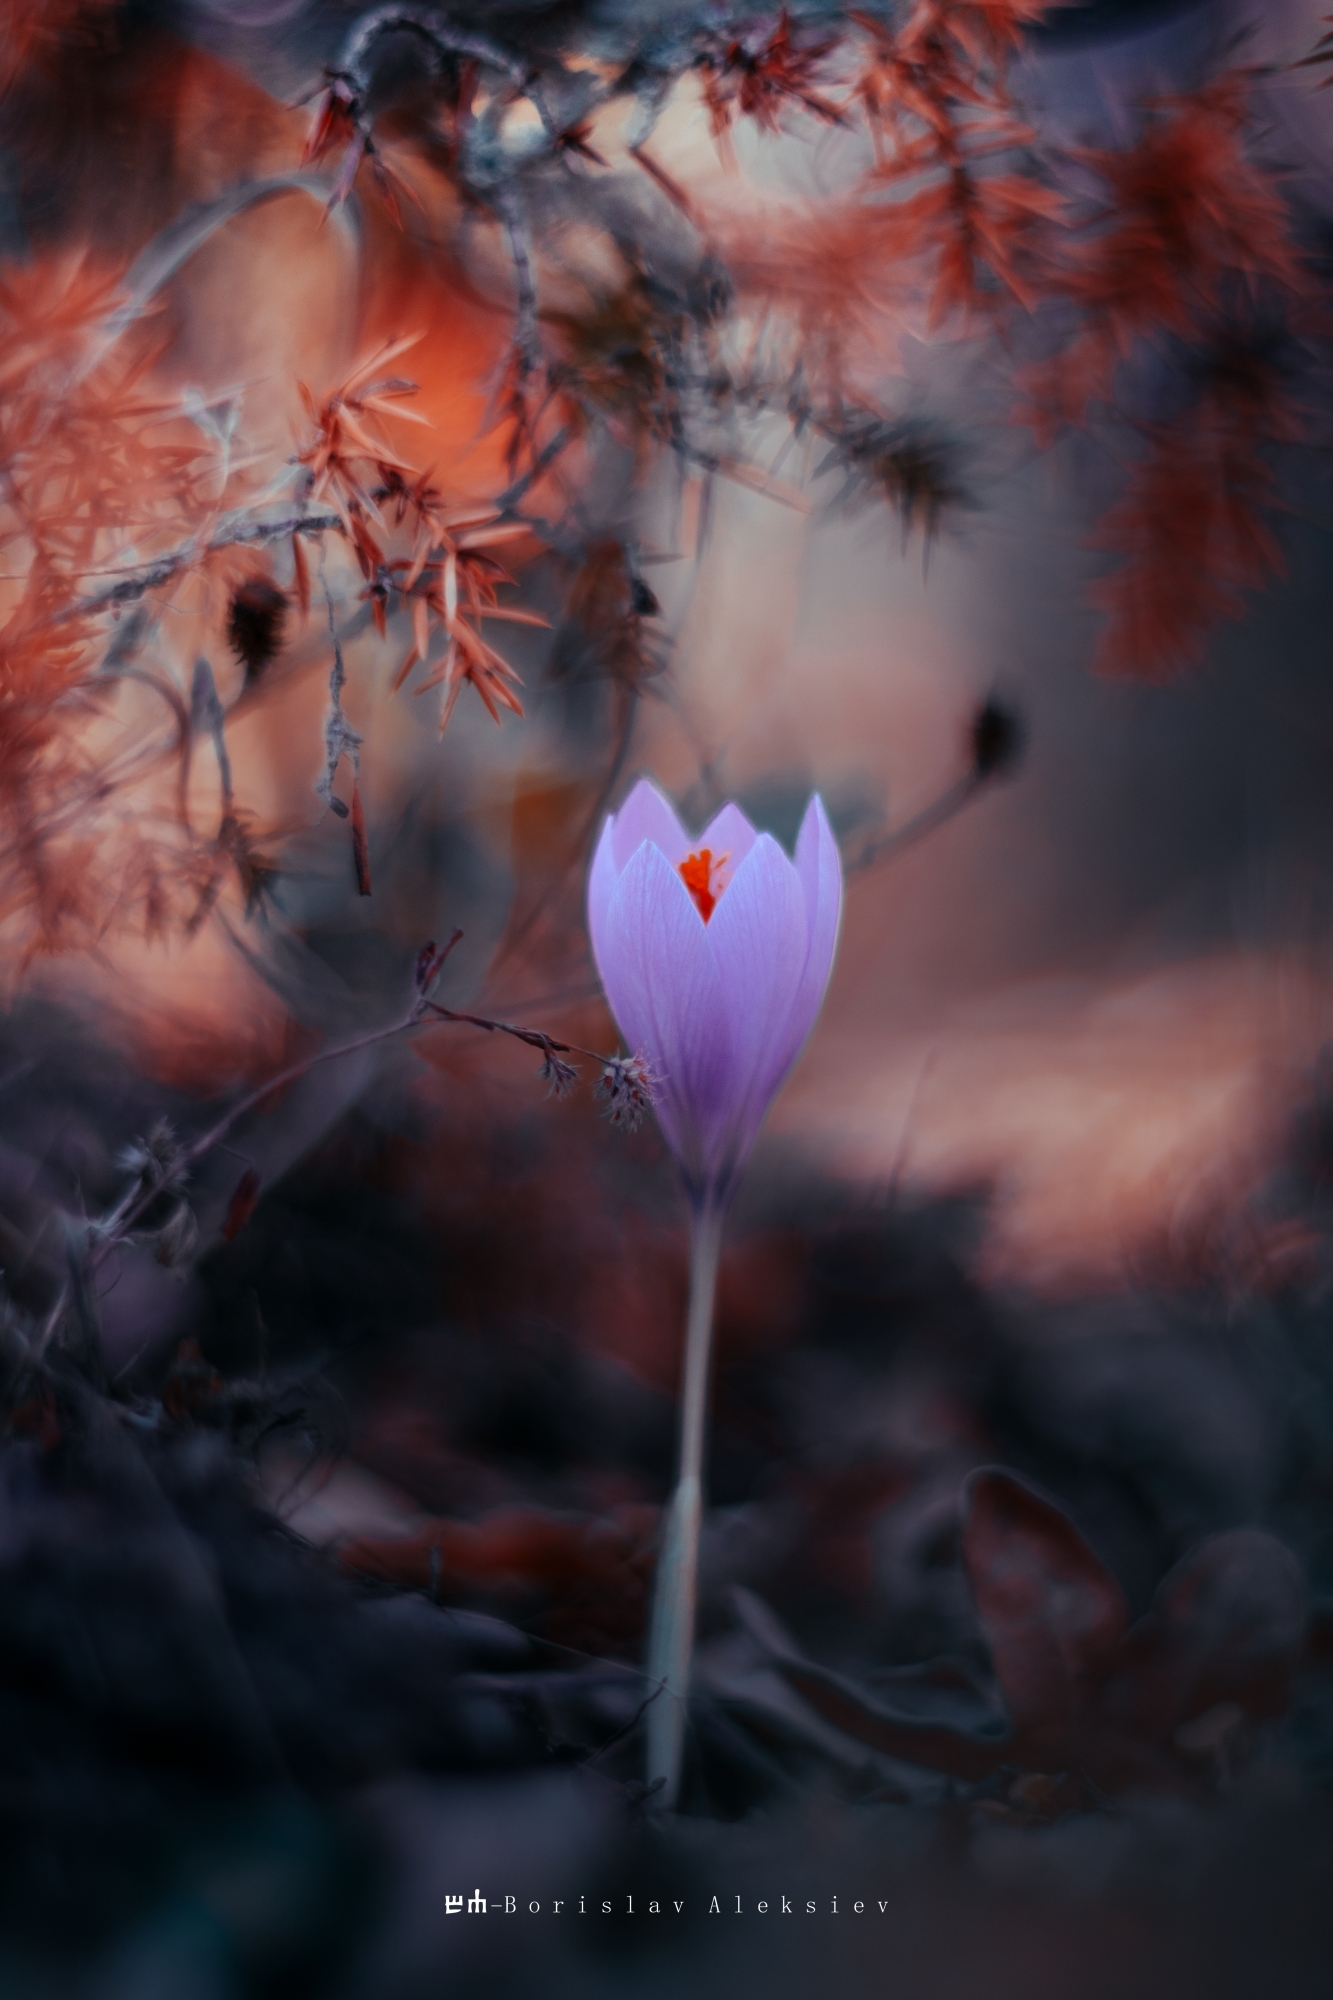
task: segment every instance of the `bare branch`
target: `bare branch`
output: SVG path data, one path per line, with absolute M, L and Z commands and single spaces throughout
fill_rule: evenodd
M 293 534 L 312 536 L 331 531 L 345 533 L 344 523 L 337 514 L 310 515 L 302 513 L 263 522 L 233 515 L 203 544 L 192 538 L 167 554 L 121 575 L 117 581 L 62 608 L 50 622 L 54 625 L 76 617 L 91 615 L 116 605 L 136 602 L 151 590 L 163 588 L 180 570 L 190 567 L 204 555 L 231 546 L 246 546 L 281 540 Z
M 342 76 L 362 96 L 371 82 L 369 59 L 376 42 L 387 33 L 408 33 L 420 38 L 439 57 L 469 57 L 503 73 L 517 86 L 522 86 L 530 74 L 523 61 L 486 36 L 454 24 L 444 13 L 436 9 L 387 5 L 366 14 L 354 27 L 333 74 Z
M 953 783 L 933 802 L 898 828 L 871 841 L 856 855 L 845 864 L 845 873 L 849 876 L 904 851 L 945 824 L 963 810 L 988 783 L 987 777 L 975 771 L 970 771 Z
M 538 335 L 538 302 L 528 226 L 517 191 L 511 184 L 500 182 L 490 193 L 490 200 L 506 226 L 514 271 L 517 299 L 517 316 L 515 344 L 526 374 L 535 369 L 540 359 Z

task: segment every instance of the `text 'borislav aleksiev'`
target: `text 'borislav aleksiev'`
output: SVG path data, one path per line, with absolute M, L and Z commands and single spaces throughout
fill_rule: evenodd
M 680 1915 L 686 1913 L 687 1899 L 656 1898 L 628 1895 L 611 1899 L 579 1897 L 526 1899 L 510 1894 L 488 1900 L 478 1889 L 469 1898 L 455 1893 L 444 1897 L 445 1914 L 613 1915 L 630 1916 Z M 715 1894 L 705 1901 L 697 1898 L 690 1903 L 691 1912 L 718 1915 L 862 1914 L 877 1910 L 880 1914 L 888 1912 L 889 1899 L 840 1899 L 837 1895 L 821 1899 L 781 1896 L 744 1902 L 740 1896 L 722 1898 Z

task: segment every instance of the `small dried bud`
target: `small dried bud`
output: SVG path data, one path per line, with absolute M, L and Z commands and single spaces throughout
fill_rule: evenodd
M 231 602 L 226 635 L 233 651 L 243 665 L 248 683 L 258 678 L 275 657 L 281 646 L 287 611 L 287 600 L 284 592 L 265 577 L 253 577 L 239 586 Z
M 179 1202 L 157 1235 L 153 1250 L 156 1261 L 167 1268 L 175 1268 L 187 1262 L 193 1257 L 198 1241 L 198 1228 L 195 1215 L 187 1203 Z
M 223 1240 L 232 1241 L 245 1226 L 257 1206 L 262 1186 L 261 1177 L 255 1169 L 249 1167 L 243 1174 L 232 1195 L 221 1230 Z
M 539 1079 L 548 1085 L 548 1095 L 560 1099 L 567 1097 L 577 1084 L 579 1073 L 575 1066 L 565 1061 L 551 1049 L 546 1049 L 538 1073 Z
M 169 1120 L 160 1119 L 146 1137 L 137 1138 L 117 1155 L 117 1164 L 123 1169 L 138 1175 L 151 1185 L 166 1187 L 181 1178 L 180 1151 L 174 1129 Z
M 989 698 L 974 716 L 970 728 L 970 739 L 975 775 L 981 779 L 989 779 L 1015 768 L 1022 757 L 1024 745 L 1024 730 L 1021 716 Z
M 418 953 L 414 967 L 414 984 L 417 992 L 423 996 L 429 994 L 446 960 L 463 935 L 462 930 L 456 930 L 444 946 L 437 946 L 433 940 L 427 942 Z
M 640 1128 L 654 1099 L 654 1076 L 646 1057 L 640 1053 L 626 1058 L 616 1057 L 606 1059 L 596 1092 L 604 1102 L 604 1114 L 612 1125 L 634 1133 Z

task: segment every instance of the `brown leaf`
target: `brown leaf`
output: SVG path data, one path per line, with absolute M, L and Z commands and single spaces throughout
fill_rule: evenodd
M 1208 1538 L 1182 1559 L 1161 1583 L 1149 1613 L 1133 1627 L 1102 1705 L 1107 1725 L 1146 1742 L 1164 1744 L 1184 1724 L 1220 1706 L 1233 1703 L 1248 1717 L 1260 1719 L 1283 1712 L 1304 1640 L 1307 1612 L 1304 1581 L 1298 1561 L 1284 1545 L 1260 1529 L 1237 1529 Z
M 602 1516 L 564 1515 L 533 1507 L 506 1507 L 474 1522 L 435 1518 L 410 1537 L 357 1537 L 342 1546 L 341 1561 L 346 1570 L 429 1591 L 444 1601 L 527 1599 L 549 1635 L 580 1646 L 591 1640 L 638 1649 L 652 1566 L 657 1509 L 629 1504 Z
M 253 1168 L 248 1168 L 243 1174 L 232 1195 L 221 1231 L 222 1240 L 231 1241 L 239 1234 L 253 1214 L 258 1203 L 262 1184 L 260 1174 Z
M 932 1662 L 912 1677 L 918 1688 L 917 1713 L 893 1699 L 893 1688 L 881 1690 L 832 1671 L 802 1656 L 766 1605 L 747 1591 L 737 1590 L 734 1598 L 743 1623 L 788 1685 L 822 1717 L 849 1736 L 884 1754 L 940 1771 L 968 1782 L 978 1782 L 1013 1756 L 1012 1734 L 1001 1715 L 982 1715 L 971 1729 L 933 1719 L 921 1694 L 933 1688 L 970 1696 L 976 1692 L 972 1683 L 951 1661 Z
M 1016 1477 L 1000 1469 L 985 1469 L 972 1475 L 966 1491 L 963 1532 L 963 1558 L 1002 1692 L 1028 1764 L 1036 1768 L 1063 1769 L 1070 1740 L 1080 1718 L 1110 1670 L 1128 1623 L 1121 1589 L 1067 1516 Z

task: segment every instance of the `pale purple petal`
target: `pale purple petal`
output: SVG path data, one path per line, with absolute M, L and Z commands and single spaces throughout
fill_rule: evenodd
M 840 853 L 819 795 L 812 795 L 796 841 L 795 866 L 803 888 L 810 928 L 810 952 L 801 1004 L 810 1013 L 807 1027 L 812 1025 L 824 997 L 836 950 L 842 909 L 843 883 Z
M 734 803 L 728 802 L 714 817 L 699 835 L 694 845 L 694 851 L 709 849 L 714 859 L 715 868 L 725 857 L 725 864 L 715 879 L 723 885 L 732 881 L 758 838 L 756 831 L 744 814 Z
M 758 835 L 737 807 L 725 805 L 693 843 L 663 795 L 645 779 L 603 828 L 588 877 L 588 920 L 595 959 L 614 1015 L 630 1051 L 644 1054 L 656 1073 L 656 1107 L 664 1135 L 692 1186 L 728 1197 L 772 1098 L 799 1053 L 819 1011 L 835 951 L 841 912 L 842 880 L 838 849 L 818 797 L 810 800 L 792 861 L 768 835 Z M 677 871 L 686 854 L 706 847 L 722 865 L 717 906 L 706 924 Z
M 795 865 L 805 901 L 809 932 L 809 952 L 785 1034 L 775 1050 L 775 1090 L 801 1051 L 819 1013 L 830 976 L 840 925 L 843 886 L 840 853 L 819 796 L 812 796 L 797 838 Z
M 728 1119 L 743 1155 L 760 1123 L 781 1072 L 776 1066 L 789 1039 L 789 1025 L 809 954 L 809 921 L 801 881 L 790 859 L 770 835 L 761 834 L 720 899 L 707 929 L 718 967 L 731 1035 L 731 1065 L 726 1088 Z
M 691 852 L 689 837 L 670 803 L 650 780 L 644 778 L 637 783 L 612 821 L 614 832 L 613 854 L 617 873 L 623 871 L 643 841 L 653 841 L 674 868 Z
M 607 917 L 611 899 L 620 871 L 615 861 L 614 850 L 615 832 L 613 815 L 605 821 L 594 855 L 587 886 L 587 915 L 594 956 L 599 968 L 604 954 Z
M 729 1022 L 712 946 L 682 880 L 652 841 L 645 839 L 622 872 L 612 894 L 596 952 L 598 968 L 612 1011 L 631 1052 L 645 1054 L 657 1075 L 656 1106 L 665 1135 L 687 1173 L 702 1180 L 710 1166 L 717 1133 L 724 1130 L 733 1062 Z

